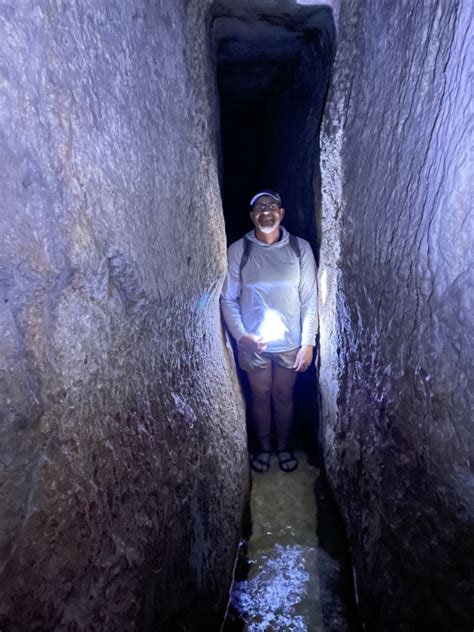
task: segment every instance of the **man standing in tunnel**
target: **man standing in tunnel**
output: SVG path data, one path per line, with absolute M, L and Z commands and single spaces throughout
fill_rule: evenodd
M 317 299 L 316 266 L 310 243 L 289 233 L 281 224 L 285 213 L 279 193 L 263 189 L 252 198 L 250 218 L 255 228 L 228 248 L 228 270 L 221 298 L 221 305 L 225 321 L 238 346 L 238 364 L 248 375 L 251 393 L 253 416 L 259 447 L 250 460 L 252 469 L 263 474 L 270 468 L 272 404 L 274 414 L 276 449 L 280 468 L 285 472 L 292 472 L 299 464 L 289 445 L 290 431 L 293 415 L 293 390 L 297 373 L 305 371 L 311 365 L 317 330 Z

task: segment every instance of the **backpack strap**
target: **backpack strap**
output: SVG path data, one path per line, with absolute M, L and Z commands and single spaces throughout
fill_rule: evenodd
M 243 238 L 243 252 L 240 264 L 240 276 L 241 276 L 243 268 L 244 268 L 248 261 L 249 256 L 250 254 L 251 246 L 251 242 L 245 235 Z
M 249 258 L 251 247 L 252 242 L 245 236 L 243 238 L 243 252 L 240 264 L 240 277 L 241 277 L 243 269 L 247 263 Z M 299 264 L 301 265 L 301 253 L 299 244 L 297 236 L 289 233 L 289 244 L 292 249 L 296 255 L 298 259 Z
M 295 253 L 297 257 L 300 264 L 301 266 L 301 253 L 297 235 L 289 234 L 289 242 L 290 246 Z

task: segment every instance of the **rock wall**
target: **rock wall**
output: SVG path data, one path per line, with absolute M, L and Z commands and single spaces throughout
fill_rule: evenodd
M 472 413 L 473 285 L 472 278 L 472 169 L 469 164 L 469 64 L 467 47 L 472 29 L 469 3 L 454 1 L 406 3 L 372 0 L 362 3 L 349 0 L 342 5 L 334 77 L 323 131 L 323 238 L 320 273 L 321 317 L 321 383 L 325 412 L 325 456 L 328 473 L 348 525 L 362 615 L 368 631 L 469 630 L 472 626 L 472 574 L 473 484 L 469 467 L 473 452 Z
M 0 212 L 0 328 L 2 344 L 0 368 L 0 494 L 0 627 L 3 632 L 86 630 L 216 629 L 223 614 L 247 484 L 247 458 L 243 407 L 229 354 L 222 343 L 218 299 L 225 268 L 225 236 L 216 172 L 213 77 L 209 68 L 205 2 L 86 0 L 77 3 L 29 0 L 3 3 L 0 9 L 2 204 Z

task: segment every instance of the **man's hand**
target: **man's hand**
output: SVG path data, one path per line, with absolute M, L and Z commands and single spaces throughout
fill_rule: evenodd
M 307 370 L 311 363 L 313 355 L 313 345 L 302 345 L 297 354 L 295 362 L 293 367 L 296 372 L 303 372 Z
M 254 352 L 259 353 L 265 350 L 267 346 L 267 342 L 265 342 L 263 338 L 254 334 L 245 334 L 238 340 L 238 344 L 247 350 Z

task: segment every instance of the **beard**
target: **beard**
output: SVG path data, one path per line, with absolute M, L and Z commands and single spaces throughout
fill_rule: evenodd
M 267 220 L 265 224 L 264 224 L 260 221 L 257 222 L 257 224 L 259 231 L 265 234 L 269 234 L 271 233 L 278 227 L 279 223 L 278 221 L 273 219 L 271 222 Z
M 258 228 L 261 233 L 268 234 L 272 233 L 277 225 L 275 223 L 271 226 L 263 226 L 259 224 L 258 227 Z

